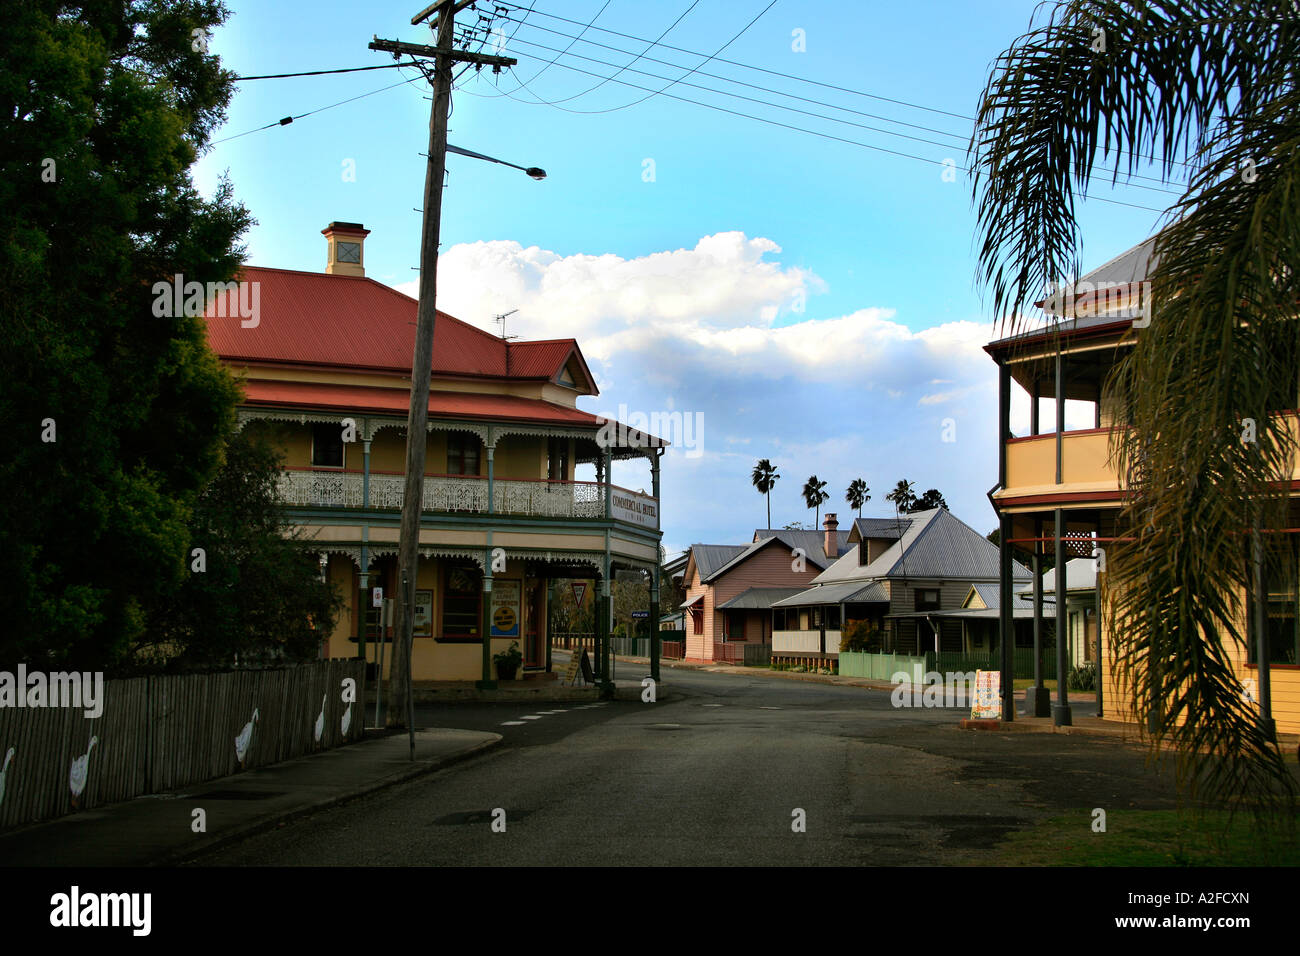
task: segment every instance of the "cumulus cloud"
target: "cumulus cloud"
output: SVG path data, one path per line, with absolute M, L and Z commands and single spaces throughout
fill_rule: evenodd
M 810 269 L 781 264 L 779 244 L 769 239 L 729 231 L 701 238 L 694 246 L 627 259 L 610 254 L 565 256 L 505 239 L 453 246 L 439 260 L 439 308 L 489 330 L 493 315 L 517 309 L 508 330 L 525 338 L 575 337 L 588 359 L 602 394 L 581 404 L 597 414 L 679 412 L 702 420 L 703 448 L 672 448 L 666 456 L 663 485 L 666 546 L 744 539 L 765 520 L 765 504 L 749 485 L 748 472 L 756 458 L 772 458 L 786 476 L 773 495 L 773 524 L 811 519 L 797 493 L 810 473 L 826 480 L 834 498 L 824 510 L 845 510 L 843 486 L 861 476 L 882 495 L 902 476 L 923 488 L 938 487 L 959 515 L 979 525 L 990 522 L 984 491 L 996 475 L 996 373 L 983 347 L 993 337 L 991 323 L 964 319 L 919 329 L 925 318 L 906 323 L 888 303 L 889 290 L 849 314 L 825 315 L 816 305 L 827 284 Z M 614 479 L 635 489 L 649 484 L 645 463 L 617 464 Z M 1014 419 L 1027 418 L 1027 401 L 1016 406 Z M 397 287 L 413 295 L 416 283 Z

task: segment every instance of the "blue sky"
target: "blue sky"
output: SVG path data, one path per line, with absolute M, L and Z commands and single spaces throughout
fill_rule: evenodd
M 500 76 L 465 74 L 454 93 L 450 143 L 549 171 L 540 184 L 509 168 L 452 155 L 443 206 L 439 307 L 494 332 L 493 314 L 518 309 L 506 331 L 526 338 L 577 337 L 602 391 L 580 404 L 592 412 L 688 413 L 704 423 L 693 448 L 669 451 L 662 476 L 665 547 L 745 541 L 764 521 L 764 502 L 748 482 L 755 459 L 772 458 L 783 476 L 772 495 L 773 525 L 813 520 L 798 493 L 809 474 L 825 479 L 843 525 L 845 487 L 861 476 L 872 490 L 864 515 L 893 513 L 884 496 L 901 477 L 942 491 L 956 515 L 983 532 L 996 524 L 984 494 L 996 479 L 996 369 L 981 347 L 994 336 L 993 316 L 975 286 L 974 219 L 969 178 L 934 165 L 670 99 L 683 97 L 890 150 L 963 166 L 975 105 L 995 57 L 1028 28 L 1036 0 L 845 2 L 779 0 L 719 55 L 766 73 L 630 39 L 653 40 L 690 9 L 661 42 L 708 56 L 741 32 L 770 0 L 535 0 L 515 0 L 497 26 L 518 66 Z M 311 270 L 324 268 L 323 227 L 333 219 L 365 223 L 367 275 L 414 294 L 428 125 L 427 85 L 408 69 L 242 82 L 219 140 L 412 78 L 414 82 L 216 145 L 197 167 L 196 182 L 209 193 L 224 172 L 259 222 L 246 237 L 251 264 Z M 382 64 L 391 57 L 366 49 L 371 36 L 432 43 L 429 29 L 408 24 L 422 0 L 381 0 L 363 5 L 326 0 L 226 0 L 233 14 L 210 45 L 237 74 L 254 75 Z M 1158 213 L 1091 200 L 1081 206 L 1084 268 L 1096 266 L 1151 234 Z M 719 89 L 936 142 L 919 142 L 722 95 Z M 1154 207 L 1174 197 L 1131 187 L 1098 186 L 1093 195 Z M 632 489 L 649 486 L 648 466 L 627 465 L 614 478 Z M 547 67 L 596 14 L 587 38 L 630 54 L 579 42 Z M 628 105 L 680 77 L 681 82 L 637 105 Z M 774 73 L 815 80 L 853 93 L 803 83 Z M 1018 401 L 1013 426 L 1027 418 L 1027 401 Z M 467 9 L 457 22 L 474 24 L 479 14 Z

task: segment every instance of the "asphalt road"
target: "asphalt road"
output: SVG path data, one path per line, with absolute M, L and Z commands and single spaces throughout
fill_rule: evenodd
M 1093 736 L 959 731 L 960 710 L 894 709 L 887 692 L 765 677 L 664 670 L 675 699 L 652 704 L 622 701 L 583 705 L 451 704 L 417 709 L 420 725 L 492 730 L 504 735 L 504 745 L 480 758 L 301 820 L 195 861 L 198 865 L 664 865 L 937 864 L 977 861 L 1007 833 L 1045 817 L 1078 810 L 1080 833 L 1088 833 L 1090 807 L 1174 807 L 1173 782 L 1146 769 L 1142 750 Z

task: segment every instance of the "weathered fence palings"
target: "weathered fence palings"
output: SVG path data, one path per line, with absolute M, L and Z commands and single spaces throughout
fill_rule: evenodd
M 244 769 L 273 763 L 359 738 L 364 725 L 364 663 L 346 658 L 277 669 L 124 679 L 104 682 L 104 709 L 97 719 L 87 718 L 81 709 L 0 707 L 0 829 L 151 793 L 165 791 L 238 772 L 242 747 Z M 356 701 L 349 705 L 342 701 L 345 679 L 354 681 Z

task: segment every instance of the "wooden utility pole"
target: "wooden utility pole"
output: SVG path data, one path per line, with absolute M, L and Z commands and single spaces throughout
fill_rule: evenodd
M 469 0 L 437 0 L 411 19 L 414 25 L 437 13 L 437 46 L 373 39 L 368 48 L 433 59 L 433 100 L 424 195 L 416 337 L 413 358 L 407 433 L 406 469 L 399 542 L 399 595 L 392 661 L 387 726 L 394 727 L 408 726 L 411 700 L 409 689 L 414 603 L 417 580 L 420 523 L 426 458 L 428 408 L 436 311 L 436 280 L 440 227 L 440 216 L 447 147 L 447 124 L 453 63 L 468 62 L 495 67 L 515 65 L 516 59 L 453 50 L 455 13 L 469 5 Z

